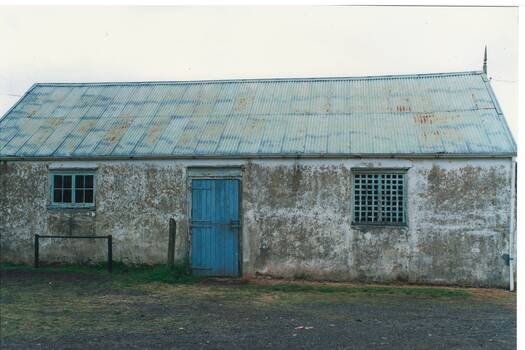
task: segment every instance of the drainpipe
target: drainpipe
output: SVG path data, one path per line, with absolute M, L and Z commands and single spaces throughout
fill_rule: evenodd
M 509 261 L 510 283 L 509 290 L 514 292 L 514 285 L 515 287 L 513 270 L 514 238 L 515 207 L 516 201 L 516 161 L 512 157 L 511 164 L 511 207 L 509 227 Z

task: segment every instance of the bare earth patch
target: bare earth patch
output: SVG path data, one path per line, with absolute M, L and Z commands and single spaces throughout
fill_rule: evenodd
M 512 349 L 516 347 L 516 294 L 501 290 L 394 285 L 390 286 L 340 283 L 267 280 L 208 279 L 190 283 L 134 282 L 124 273 L 85 273 L 11 268 L 0 270 L 0 349 L 146 349 L 169 348 L 192 349 L 257 349 L 364 349 Z

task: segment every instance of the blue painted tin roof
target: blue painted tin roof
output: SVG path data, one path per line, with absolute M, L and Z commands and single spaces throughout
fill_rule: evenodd
M 279 79 L 127 83 L 35 84 L 0 122 L 0 157 L 198 157 L 303 156 L 467 155 L 515 155 L 516 146 L 487 78 L 482 72 L 452 73 L 367 77 Z

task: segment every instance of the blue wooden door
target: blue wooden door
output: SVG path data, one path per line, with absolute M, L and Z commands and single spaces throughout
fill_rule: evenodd
M 194 275 L 219 276 L 239 276 L 239 231 L 240 227 L 239 216 L 239 180 L 231 179 L 192 179 L 192 188 L 191 228 L 192 234 L 192 270 Z

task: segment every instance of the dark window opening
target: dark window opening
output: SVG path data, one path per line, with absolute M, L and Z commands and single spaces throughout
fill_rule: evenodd
M 73 206 L 77 205 L 82 206 L 94 205 L 94 174 L 53 174 L 52 187 L 52 202 L 53 204 Z

